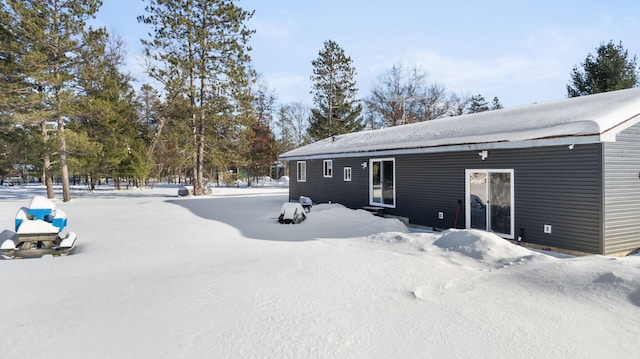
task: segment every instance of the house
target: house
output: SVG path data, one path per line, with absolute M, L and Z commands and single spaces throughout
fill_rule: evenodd
M 540 247 L 577 253 L 623 255 L 640 249 L 640 88 L 630 89 L 454 117 L 376 130 L 334 136 L 282 154 L 279 159 L 288 161 L 290 166 L 290 201 L 302 195 L 312 198 L 314 202 L 336 202 L 351 208 L 380 207 L 386 216 L 398 216 L 412 224 L 440 229 L 457 228 L 475 228 L 494 232 L 502 237 Z

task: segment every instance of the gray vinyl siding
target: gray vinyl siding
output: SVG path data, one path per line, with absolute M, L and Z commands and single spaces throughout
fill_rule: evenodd
M 396 208 L 385 208 L 385 213 L 408 218 L 411 223 L 440 229 L 465 228 L 465 169 L 514 169 L 515 236 L 523 228 L 528 242 L 567 249 L 592 253 L 601 253 L 602 175 L 602 144 L 577 145 L 571 150 L 566 145 L 520 149 L 490 150 L 488 158 L 482 162 L 477 151 L 385 156 L 379 158 L 395 158 L 396 188 Z M 322 159 L 307 160 L 307 183 L 295 183 L 295 173 L 291 175 L 290 198 L 295 201 L 301 195 L 309 196 L 316 202 L 338 202 L 352 208 L 359 208 L 369 203 L 369 168 L 363 170 L 360 163 L 379 157 L 334 158 L 334 176 L 331 180 L 322 176 Z M 352 166 L 352 182 L 343 182 L 342 168 L 346 165 Z M 542 233 L 545 224 L 552 225 L 552 234 Z M 457 226 L 455 219 L 459 200 L 463 203 L 458 212 Z M 443 219 L 438 219 L 438 212 L 443 212 Z M 291 169 L 296 167 L 292 160 Z
M 384 210 L 388 213 L 409 218 L 411 223 L 443 229 L 465 227 L 464 206 L 460 209 L 456 226 L 455 218 L 458 200 L 465 202 L 465 169 L 514 169 L 514 193 L 515 219 L 514 234 L 518 235 L 520 228 L 525 230 L 526 241 L 538 244 L 591 253 L 601 253 L 600 242 L 602 231 L 600 224 L 601 212 L 602 175 L 600 163 L 601 148 L 599 144 L 576 146 L 571 151 L 565 146 L 560 146 L 507 150 L 490 150 L 488 158 L 482 162 L 477 151 L 401 156 L 396 157 L 396 187 L 397 204 L 396 209 Z M 545 224 L 552 225 L 552 234 L 546 234 L 543 230 Z M 443 212 L 443 220 L 438 219 L 438 212 Z
M 362 168 L 361 163 L 367 160 L 354 158 L 336 158 L 329 157 L 321 159 L 306 160 L 306 182 L 297 182 L 297 168 L 294 164 L 298 161 L 292 161 L 290 165 L 290 176 L 289 197 L 290 201 L 298 201 L 300 196 L 310 197 L 314 203 L 339 203 L 351 208 L 360 208 L 368 204 L 368 168 Z M 333 160 L 333 176 L 330 178 L 323 177 L 323 160 Z M 352 181 L 344 181 L 344 167 L 351 167 L 352 171 Z
M 396 208 L 384 211 L 391 214 L 403 217 L 408 217 L 411 223 L 440 229 L 465 228 L 464 213 L 465 187 L 465 163 L 471 163 L 476 159 L 471 152 L 455 152 L 424 155 L 416 155 L 396 156 Z M 456 225 L 457 200 L 462 201 L 459 211 Z M 443 219 L 438 219 L 438 212 L 443 212 Z
M 602 231 L 601 221 L 602 215 L 602 168 L 601 164 L 602 150 L 601 144 L 591 144 L 589 145 L 575 145 L 573 149 L 563 146 L 543 147 L 520 150 L 512 154 L 517 157 L 518 164 L 514 167 L 515 185 L 515 229 L 517 234 L 520 228 L 525 228 L 526 241 L 537 244 L 590 253 L 602 253 L 601 245 Z M 552 225 L 552 234 L 544 233 L 544 224 Z
M 640 125 L 635 125 L 619 133 L 615 142 L 604 144 L 604 166 L 605 170 L 604 183 L 605 198 L 604 203 L 604 238 L 605 254 L 611 254 L 639 249 L 640 247 Z

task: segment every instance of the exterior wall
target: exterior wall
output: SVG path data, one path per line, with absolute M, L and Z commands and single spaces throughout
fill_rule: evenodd
M 564 146 L 557 146 L 502 150 L 489 150 L 488 158 L 482 162 L 477 151 L 388 156 L 380 158 L 395 157 L 396 191 L 396 208 L 385 208 L 385 213 L 409 218 L 410 223 L 437 228 L 465 228 L 465 169 L 514 169 L 515 235 L 521 228 L 525 230 L 525 240 L 535 244 L 591 253 L 602 253 L 601 243 L 602 233 L 601 223 L 602 205 L 602 144 L 576 145 L 572 150 Z M 295 201 L 301 195 L 309 196 L 316 202 L 338 202 L 352 208 L 359 208 L 369 203 L 369 169 L 362 169 L 360 163 L 376 157 L 360 157 L 356 158 L 334 159 L 334 177 L 330 181 L 322 177 L 322 159 L 307 160 L 307 183 L 296 183 L 295 173 L 291 173 L 290 198 Z M 353 178 L 349 184 L 342 181 L 342 168 L 345 164 L 352 166 Z M 543 233 L 544 224 L 552 226 L 552 233 Z M 438 212 L 443 212 L 443 219 L 438 219 Z M 296 161 L 292 161 L 290 168 L 294 169 Z M 463 202 L 458 211 L 458 201 Z
M 525 149 L 514 152 L 516 164 L 515 168 L 515 228 L 517 234 L 520 227 L 525 229 L 526 241 L 545 246 L 550 246 L 587 253 L 602 254 L 602 163 L 602 144 L 591 144 L 589 145 L 575 145 L 572 150 L 565 146 Z M 552 225 L 552 232 L 548 234 L 543 232 L 544 224 Z
M 368 168 L 362 168 L 361 163 L 366 159 L 350 158 L 327 158 L 306 160 L 307 171 L 306 178 L 306 182 L 297 182 L 297 161 L 290 161 L 290 178 L 289 197 L 290 201 L 298 201 L 300 196 L 306 196 L 311 198 L 314 203 L 326 203 L 330 202 L 342 204 L 350 208 L 360 208 L 368 204 Z M 323 177 L 323 160 L 333 159 L 333 176 L 330 178 Z M 344 167 L 351 167 L 352 171 L 352 181 L 344 181 Z
M 619 133 L 615 142 L 604 144 L 604 189 L 605 193 L 604 208 L 604 248 L 605 254 L 613 254 L 640 249 L 640 125 L 637 124 Z

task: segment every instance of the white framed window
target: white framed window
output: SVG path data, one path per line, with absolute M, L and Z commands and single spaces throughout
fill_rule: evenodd
M 326 177 L 332 177 L 333 173 L 332 167 L 332 160 L 324 160 L 323 163 L 323 176 Z
M 351 167 L 344 167 L 344 181 L 351 181 L 352 171 Z
M 306 182 L 306 161 L 298 161 L 297 164 L 297 181 L 300 182 Z
M 369 193 L 370 197 L 370 204 L 385 207 L 395 208 L 396 204 L 395 177 L 395 158 L 383 158 L 381 159 L 371 159 L 369 164 L 370 170 L 370 178 L 369 176 L 370 189 Z

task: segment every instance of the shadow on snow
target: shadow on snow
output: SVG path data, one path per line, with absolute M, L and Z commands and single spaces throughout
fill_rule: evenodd
M 313 231 L 309 230 L 309 219 L 299 224 L 293 225 L 285 225 L 278 223 L 277 218 L 283 203 L 288 202 L 288 195 L 284 193 L 275 195 L 261 195 L 261 200 L 256 200 L 255 196 L 247 195 L 221 196 L 201 198 L 184 198 L 166 201 L 185 208 L 201 218 L 222 222 L 238 229 L 245 237 L 254 239 L 278 241 L 305 241 L 317 239 L 319 232 L 315 226 Z M 320 238 L 340 238 L 345 237 L 341 230 L 328 225 L 322 228 Z

